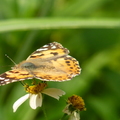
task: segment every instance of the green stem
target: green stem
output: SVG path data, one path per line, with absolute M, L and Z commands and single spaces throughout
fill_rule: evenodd
M 69 115 L 65 114 L 64 114 L 60 120 L 65 120 L 65 118 Z
M 45 109 L 44 104 L 42 104 L 42 108 L 44 116 L 45 116 L 45 120 L 48 120 L 47 115 Z

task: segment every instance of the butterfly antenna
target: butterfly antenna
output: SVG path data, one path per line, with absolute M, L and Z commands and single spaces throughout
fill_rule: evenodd
M 22 81 L 18 81 L 23 85 L 21 86 L 25 86 L 25 85 Z
M 16 65 L 16 63 L 6 54 L 4 55 L 12 62 Z

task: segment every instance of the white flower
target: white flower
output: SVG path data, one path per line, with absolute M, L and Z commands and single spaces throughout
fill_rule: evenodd
M 80 120 L 80 115 L 77 111 L 73 111 L 69 117 L 69 120 Z
M 26 91 L 29 93 L 25 95 L 18 99 L 13 105 L 13 112 L 17 112 L 16 111 L 20 105 L 28 99 L 30 99 L 29 102 L 30 106 L 32 109 L 36 109 L 37 107 L 41 107 L 42 105 L 42 94 L 45 94 L 50 96 L 58 100 L 59 100 L 60 96 L 64 95 L 65 93 L 65 92 L 59 89 L 54 88 L 50 88 L 44 89 L 45 88 L 47 84 L 46 83 L 42 83 L 35 85 L 31 86 L 27 86 L 26 89 Z
M 76 95 L 72 95 L 74 96 L 69 97 L 67 101 L 67 104 L 64 110 L 62 111 L 66 114 L 69 115 L 69 119 L 67 120 L 80 120 L 80 111 L 86 110 L 84 100 L 83 101 L 82 97 Z

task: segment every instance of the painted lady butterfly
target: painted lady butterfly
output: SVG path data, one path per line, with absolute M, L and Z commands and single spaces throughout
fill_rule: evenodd
M 81 69 L 77 60 L 74 58 L 68 55 L 69 54 L 69 50 L 63 47 L 60 43 L 54 42 L 52 43 L 50 43 L 38 49 L 34 52 L 24 61 L 12 68 L 12 70 L 6 72 L 0 75 L 0 85 L 3 85 L 8 84 L 13 82 L 22 81 L 26 79 L 31 79 L 36 78 L 45 81 L 59 81 L 59 82 L 63 81 L 70 80 L 81 72 Z

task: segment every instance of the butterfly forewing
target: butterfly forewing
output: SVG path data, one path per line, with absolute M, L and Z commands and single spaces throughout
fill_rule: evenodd
M 58 57 L 63 56 L 67 54 L 69 54 L 69 50 L 65 48 L 60 44 L 56 42 L 52 42 L 54 43 L 50 43 L 46 45 L 45 45 L 42 47 L 38 49 L 30 55 L 27 59 L 27 60 L 30 59 L 34 59 L 38 58 L 45 59 L 43 58 L 47 59 L 45 58 Z

